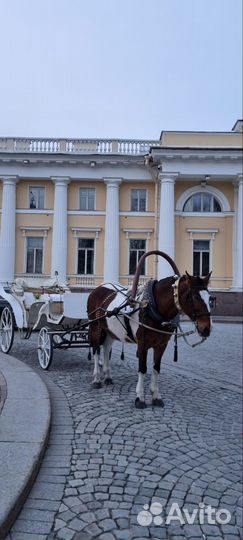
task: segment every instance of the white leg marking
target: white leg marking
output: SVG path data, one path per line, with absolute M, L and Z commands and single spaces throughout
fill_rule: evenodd
M 93 383 L 97 383 L 101 382 L 101 377 L 99 361 L 100 357 L 101 356 L 96 353 L 94 355 L 94 364 L 93 379 Z
M 138 374 L 138 382 L 136 388 L 136 392 L 137 396 L 140 400 L 141 401 L 145 401 L 144 392 L 144 381 L 145 375 L 140 372 Z
M 159 374 L 155 369 L 153 369 L 151 379 L 150 388 L 152 395 L 152 399 L 161 399 L 161 396 L 159 392 L 158 382 Z
M 104 359 L 103 368 L 103 372 L 105 380 L 107 379 L 111 379 L 110 360 L 110 354 L 112 346 L 114 340 L 109 336 L 107 336 L 105 341 L 103 345 Z

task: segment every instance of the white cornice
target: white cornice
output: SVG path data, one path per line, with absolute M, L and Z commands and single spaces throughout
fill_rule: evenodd
M 180 148 L 176 147 L 174 148 L 170 148 L 156 147 L 151 149 L 151 155 L 154 161 L 159 164 L 162 161 L 166 160 L 170 161 L 187 160 L 198 161 L 213 160 L 228 161 L 233 160 L 242 161 L 242 148 L 224 148 Z

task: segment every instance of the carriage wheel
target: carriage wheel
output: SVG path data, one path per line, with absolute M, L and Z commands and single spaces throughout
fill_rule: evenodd
M 53 356 L 53 347 L 52 338 L 47 327 L 42 327 L 38 335 L 38 357 L 39 363 L 41 367 L 43 370 L 47 370 L 49 367 L 51 363 Z
M 12 311 L 10 307 L 6 306 L 3 310 L 0 317 L 0 347 L 2 351 L 3 352 L 7 354 L 10 350 L 12 346 L 14 337 L 14 316 Z

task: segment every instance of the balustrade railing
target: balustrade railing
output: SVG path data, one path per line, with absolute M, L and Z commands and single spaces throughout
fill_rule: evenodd
M 109 139 L 69 139 L 47 138 L 20 138 L 0 137 L 0 152 L 12 153 L 35 153 L 39 154 L 47 153 L 54 154 L 58 153 L 65 154 L 111 154 L 134 155 L 142 155 L 146 154 L 151 146 L 158 146 L 160 145 L 159 141 L 151 140 L 144 140 L 128 139 L 123 140 L 119 139 L 115 140 Z
M 138 284 L 138 286 L 142 286 L 146 284 L 152 278 L 148 276 L 140 276 Z M 126 277 L 123 277 L 123 283 L 126 279 L 127 280 L 127 284 L 128 286 L 132 286 L 133 284 L 134 276 L 130 276 Z

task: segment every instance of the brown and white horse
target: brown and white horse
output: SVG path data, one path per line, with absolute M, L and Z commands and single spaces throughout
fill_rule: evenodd
M 94 289 L 89 296 L 87 305 L 88 317 L 91 322 L 90 327 L 90 344 L 93 350 L 94 364 L 93 383 L 95 387 L 100 387 L 104 376 L 104 384 L 112 384 L 110 365 L 110 360 L 112 344 L 115 340 L 137 344 L 138 366 L 138 382 L 136 388 L 136 396 L 135 404 L 137 408 L 145 408 L 144 383 L 144 378 L 147 371 L 147 351 L 152 348 L 154 352 L 154 363 L 150 387 L 152 395 L 152 405 L 157 406 L 164 406 L 159 392 L 158 381 L 162 356 L 178 321 L 178 316 L 181 311 L 195 323 L 198 334 L 205 340 L 211 333 L 210 296 L 207 288 L 211 273 L 203 278 L 187 274 L 180 277 L 173 276 L 157 281 L 149 281 L 136 297 L 134 303 L 128 304 L 129 292 L 119 285 L 105 284 Z M 104 358 L 102 373 L 100 368 L 99 359 L 101 345 L 103 346 Z

